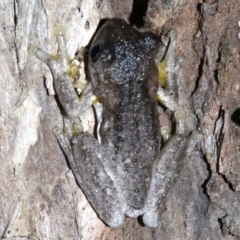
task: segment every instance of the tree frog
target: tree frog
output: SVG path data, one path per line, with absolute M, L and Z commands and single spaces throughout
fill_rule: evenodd
M 56 94 L 63 109 L 64 119 L 64 131 L 56 126 L 54 132 L 68 160 L 77 182 L 100 218 L 110 227 L 117 227 L 123 223 L 125 216 L 134 218 L 141 216 L 144 224 L 150 227 L 156 227 L 165 204 L 165 198 L 179 174 L 186 156 L 193 148 L 198 140 L 199 135 L 196 130 L 190 134 L 184 132 L 184 112 L 178 109 L 175 76 L 179 68 L 174 56 L 174 50 L 176 46 L 177 32 L 172 29 L 170 45 L 163 62 L 157 63 L 157 56 L 161 46 L 155 35 L 151 33 L 142 33 L 130 26 L 122 19 L 110 19 L 98 31 L 91 44 L 88 56 L 88 70 L 90 81 L 79 96 L 74 88 L 71 71 L 71 66 L 64 40 L 64 34 L 62 30 L 57 33 L 59 48 L 57 59 L 35 46 L 30 47 L 32 53 L 48 65 L 53 75 Z M 95 110 L 97 123 L 96 130 L 97 140 L 93 135 L 82 131 L 77 118 L 92 105 Z M 175 111 L 176 131 L 174 135 L 170 136 L 169 129 L 165 127 L 160 128 L 158 105 L 158 100 L 171 110 Z M 164 146 L 161 149 L 161 142 Z

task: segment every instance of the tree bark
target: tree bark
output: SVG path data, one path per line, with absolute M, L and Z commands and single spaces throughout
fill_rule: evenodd
M 232 0 L 156 0 L 142 1 L 98 0 L 94 1 L 84 0 L 45 1 L 37 0 L 0 0 L 0 80 L 1 86 L 0 103 L 0 157 L 1 167 L 0 190 L 0 239 L 143 239 L 240 239 L 240 176 L 239 172 L 240 162 L 240 111 L 239 84 L 240 60 L 238 32 L 238 24 L 240 8 L 240 2 Z M 87 45 L 95 32 L 100 20 L 113 17 L 123 18 L 142 31 L 149 30 L 159 35 L 163 42 L 167 42 L 168 32 L 173 28 L 178 31 L 177 55 L 185 58 L 177 80 L 180 104 L 186 115 L 186 127 L 189 131 L 199 129 L 203 135 L 200 142 L 186 160 L 182 171 L 167 198 L 166 208 L 161 215 L 159 226 L 153 229 L 144 226 L 135 219 L 127 219 L 120 228 L 109 228 L 98 218 L 75 181 L 74 177 L 52 131 L 54 125 L 62 126 L 61 112 L 54 96 L 51 73 L 45 64 L 29 54 L 27 50 L 30 43 L 37 43 L 41 48 L 50 53 L 56 53 L 57 49 L 53 28 L 58 25 L 66 26 L 69 53 L 72 58 L 80 47 Z M 94 124 L 94 117 L 91 109 L 85 114 L 84 131 L 92 131 Z M 161 125 L 171 125 L 170 112 L 159 107 L 161 118 Z M 84 66 L 80 74 L 84 77 Z

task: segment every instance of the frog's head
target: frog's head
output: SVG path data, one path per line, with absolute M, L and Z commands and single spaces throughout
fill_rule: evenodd
M 157 75 L 156 64 L 156 57 L 158 53 L 159 43 L 156 36 L 151 33 L 141 33 L 129 25 L 122 19 L 110 19 L 102 26 L 96 35 L 90 47 L 89 56 L 89 70 L 94 92 L 101 84 L 104 85 L 105 90 L 108 89 L 116 88 L 132 81 L 144 81 L 146 77 L 151 77 L 151 72 Z

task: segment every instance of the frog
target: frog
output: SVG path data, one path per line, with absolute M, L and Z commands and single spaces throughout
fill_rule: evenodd
M 110 227 L 118 227 L 124 222 L 125 217 L 136 218 L 140 217 L 145 225 L 149 227 L 157 227 L 166 202 L 166 198 L 182 170 L 186 156 L 192 151 L 199 139 L 199 131 L 186 131 L 184 125 L 184 112 L 179 106 L 176 89 L 176 75 L 179 70 L 179 64 L 175 58 L 175 52 L 177 40 L 177 33 L 175 29 L 170 32 L 170 42 L 163 61 L 159 62 L 158 58 L 159 52 L 163 47 L 156 35 L 150 32 L 141 32 L 131 26 L 123 19 L 114 18 L 106 21 L 97 32 L 90 45 L 88 56 L 88 71 L 89 81 L 79 95 L 75 89 L 71 72 L 72 62 L 69 57 L 65 43 L 65 31 L 60 31 L 56 34 L 59 48 L 57 59 L 37 46 L 31 46 L 29 51 L 35 56 L 48 65 L 53 75 L 55 92 L 62 108 L 64 128 L 55 127 L 53 131 L 68 161 L 77 183 L 83 191 L 87 199 L 101 220 Z M 92 134 L 82 130 L 80 117 L 92 105 L 95 111 L 96 121 L 96 137 Z M 174 113 L 176 128 L 174 134 L 170 134 L 169 128 L 165 126 L 160 127 L 159 104 L 163 105 Z

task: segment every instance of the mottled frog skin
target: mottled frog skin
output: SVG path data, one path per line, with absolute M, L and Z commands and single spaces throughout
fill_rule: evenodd
M 103 117 L 100 129 L 100 135 L 102 139 L 102 145 L 112 149 L 114 154 L 111 161 L 116 161 L 119 166 L 118 173 L 123 182 L 125 195 L 125 200 L 128 206 L 134 209 L 143 209 L 150 183 L 151 170 L 152 164 L 159 153 L 160 145 L 160 129 L 158 112 L 157 107 L 157 98 L 158 80 L 156 60 L 158 42 L 153 37 L 153 35 L 143 34 L 128 26 L 125 22 L 118 20 L 112 20 L 103 26 L 96 36 L 91 45 L 89 56 L 89 68 L 91 79 L 93 92 L 97 97 L 103 106 Z
M 165 204 L 164 199 L 171 188 L 183 165 L 183 160 L 196 143 L 198 134 L 195 132 L 191 135 L 184 133 L 183 125 L 183 115 L 181 111 L 176 111 L 175 116 L 177 125 L 175 134 L 170 137 L 169 132 L 162 131 L 163 136 L 164 148 L 161 149 L 161 138 L 158 107 L 158 100 L 175 112 L 178 107 L 177 94 L 171 89 L 173 78 L 177 68 L 174 59 L 174 50 L 176 42 L 173 38 L 165 59 L 172 70 L 165 89 L 159 85 L 158 69 L 156 58 L 161 46 L 155 36 L 150 33 L 141 33 L 127 24 L 123 19 L 110 19 L 99 30 L 90 46 L 88 63 L 90 81 L 79 98 L 74 88 L 68 69 L 69 61 L 65 46 L 62 45 L 63 33 L 57 34 L 59 45 L 59 59 L 55 60 L 48 54 L 39 48 L 34 48 L 34 54 L 43 61 L 47 63 L 51 70 L 54 78 L 54 85 L 56 93 L 65 113 L 64 117 L 65 131 L 57 127 L 54 132 L 60 144 L 68 159 L 71 168 L 79 185 L 82 189 L 88 200 L 99 216 L 108 226 L 115 227 L 121 225 L 125 216 L 134 217 L 142 216 L 144 224 L 151 227 L 156 227 Z M 71 126 L 91 104 L 95 109 L 97 122 L 97 134 L 98 140 L 92 135 Z

